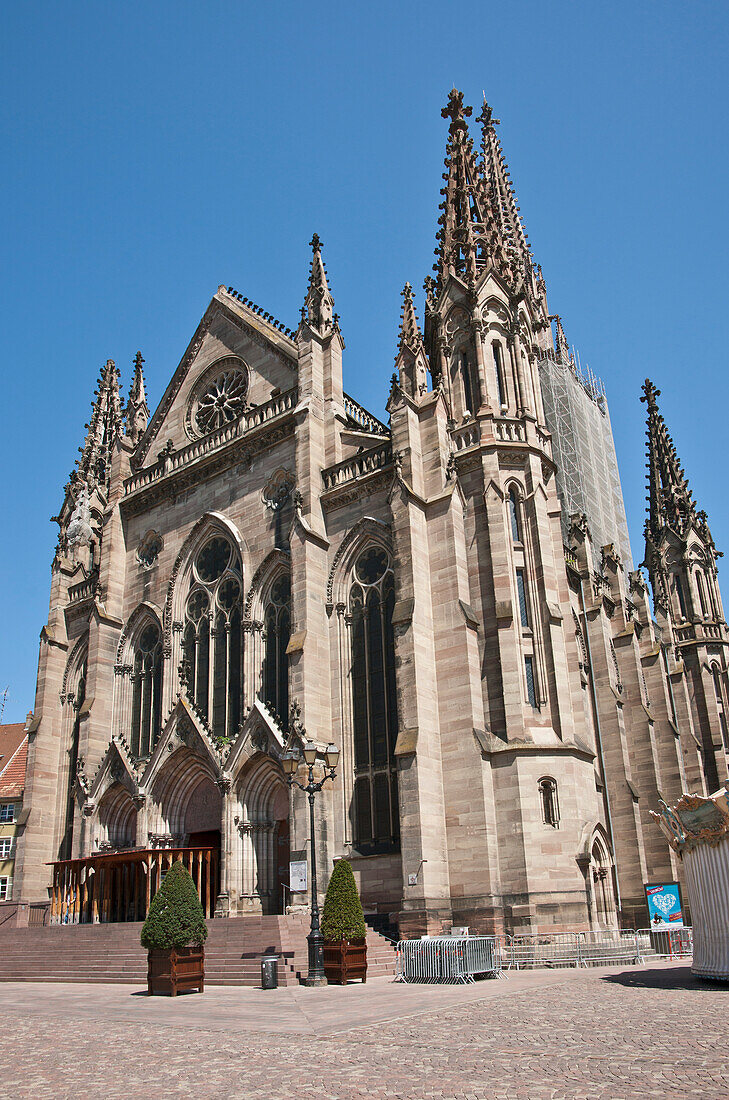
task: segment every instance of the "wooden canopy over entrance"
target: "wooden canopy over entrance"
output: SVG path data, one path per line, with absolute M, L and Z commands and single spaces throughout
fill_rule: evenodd
M 145 919 L 151 902 L 166 873 L 176 861 L 180 860 L 190 873 L 197 889 L 206 919 L 213 917 L 219 888 L 219 849 L 207 846 L 195 846 L 186 848 L 146 849 L 100 854 L 85 858 L 54 862 L 50 915 L 51 924 L 65 924 L 140 921 Z

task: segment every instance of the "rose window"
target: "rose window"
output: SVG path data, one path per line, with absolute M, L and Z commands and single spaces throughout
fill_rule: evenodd
M 195 403 L 193 419 L 196 430 L 203 435 L 210 433 L 237 419 L 245 411 L 248 388 L 247 373 L 238 359 L 231 358 L 218 364 L 218 371 L 209 378 Z

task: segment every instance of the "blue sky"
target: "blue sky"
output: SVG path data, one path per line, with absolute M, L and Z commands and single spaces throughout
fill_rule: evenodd
M 50 573 L 62 488 L 80 447 L 99 368 L 115 358 L 127 389 L 135 351 L 144 354 L 150 403 L 156 403 L 218 284 L 232 285 L 293 328 L 304 295 L 312 231 L 319 232 L 345 339 L 345 389 L 381 415 L 393 363 L 402 284 L 408 279 L 419 290 L 432 261 L 446 129 L 439 112 L 453 83 L 477 106 L 484 90 L 494 109 L 536 259 L 544 269 L 551 311 L 562 314 L 568 337 L 607 387 L 635 558 L 642 558 L 645 435 L 639 384 L 649 375 L 664 392 L 660 402 L 697 498 L 707 510 L 717 546 L 729 551 L 724 420 L 729 402 L 725 344 L 728 164 L 726 135 L 729 8 L 720 2 L 499 2 L 342 4 L 244 3 L 79 3 L 10 5 L 3 13 L 0 77 L 1 196 L 4 217 L 0 296 L 4 333 L 0 414 L 4 521 L 0 553 L 5 628 L 0 641 L 0 691 L 10 685 L 3 721 L 18 721 L 33 707 L 38 634 L 47 616 Z

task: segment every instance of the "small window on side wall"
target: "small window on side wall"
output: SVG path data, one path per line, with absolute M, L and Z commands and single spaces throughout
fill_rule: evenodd
M 554 828 L 559 828 L 559 808 L 556 781 L 550 777 L 545 777 L 540 780 L 538 785 L 540 797 L 543 822 Z

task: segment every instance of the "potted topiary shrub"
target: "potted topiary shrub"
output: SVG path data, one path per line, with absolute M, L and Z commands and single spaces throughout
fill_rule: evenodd
M 325 898 L 321 926 L 324 943 L 323 949 L 325 974 L 329 983 L 346 984 L 349 979 L 360 978 L 366 983 L 367 964 L 366 928 L 361 903 L 350 864 L 341 858 L 335 864 Z
M 208 931 L 199 897 L 191 875 L 179 860 L 172 865 L 153 899 L 141 932 L 141 943 L 148 951 L 148 995 L 167 994 L 174 996 L 179 992 L 204 991 L 204 944 Z

